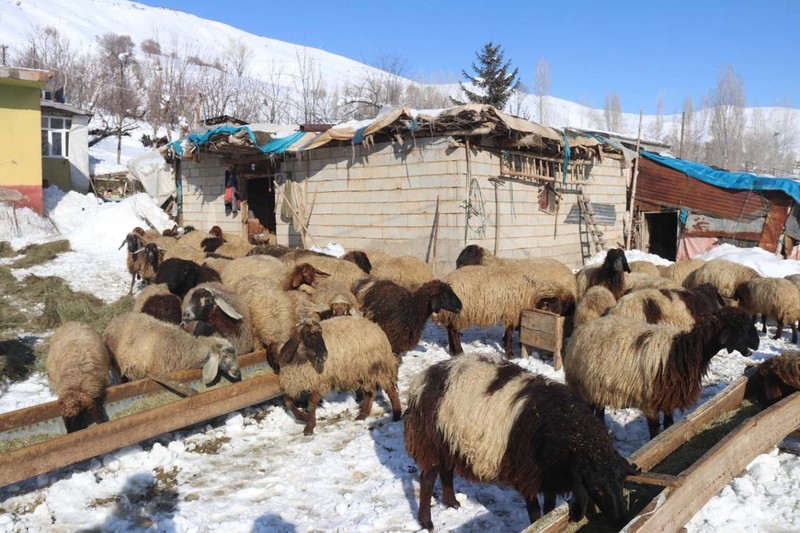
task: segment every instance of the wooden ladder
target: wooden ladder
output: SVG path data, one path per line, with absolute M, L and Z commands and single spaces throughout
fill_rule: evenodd
M 595 212 L 590 200 L 582 190 L 578 197 L 578 201 L 581 212 L 595 247 L 595 253 L 603 251 L 606 249 L 606 243 L 603 232 L 598 227 L 595 220 Z

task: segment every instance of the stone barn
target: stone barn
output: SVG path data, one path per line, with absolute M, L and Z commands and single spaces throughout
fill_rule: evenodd
M 553 257 L 575 267 L 602 248 L 623 242 L 623 223 L 631 165 L 621 151 L 591 135 L 564 132 L 502 113 L 487 105 L 465 105 L 430 114 L 415 114 L 406 109 L 393 109 L 371 121 L 353 122 L 336 126 L 308 125 L 293 130 L 270 125 L 226 126 L 195 134 L 169 145 L 166 151 L 180 175 L 178 198 L 183 223 L 206 230 L 213 225 L 249 235 L 252 243 L 269 239 L 292 246 L 323 247 L 333 241 L 348 249 L 382 249 L 395 255 L 413 255 L 430 263 L 438 275 L 452 269 L 459 251 L 467 244 L 478 244 L 503 257 Z

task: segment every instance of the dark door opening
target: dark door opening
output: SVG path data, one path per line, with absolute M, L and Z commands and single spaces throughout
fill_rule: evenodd
M 648 249 L 649 253 L 657 255 L 665 259 L 675 261 L 677 253 L 678 214 L 675 210 L 670 212 L 652 213 L 645 213 L 645 220 L 647 228 L 648 240 Z
M 248 218 L 252 214 L 268 232 L 273 235 L 276 233 L 275 198 L 274 178 L 271 176 L 260 178 L 251 178 L 247 179 L 247 196 Z

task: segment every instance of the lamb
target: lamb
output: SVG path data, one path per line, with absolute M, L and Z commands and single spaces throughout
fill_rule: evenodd
M 206 385 L 212 383 L 220 372 L 226 374 L 231 380 L 240 380 L 241 376 L 234 346 L 227 340 L 219 336 L 197 337 L 185 331 L 179 326 L 166 323 L 145 314 L 128 312 L 121 314 L 111 320 L 102 336 L 110 353 L 115 370 L 122 376 L 132 380 L 161 375 L 178 370 L 201 368 L 203 381 Z
M 577 275 L 577 292 L 579 300 L 590 286 L 602 285 L 609 289 L 617 300 L 625 293 L 625 273 L 631 272 L 623 249 L 610 249 L 607 253 L 602 265 L 598 266 L 587 266 L 580 270 Z
M 715 286 L 721 295 L 725 298 L 732 299 L 736 298 L 736 293 L 739 288 L 753 279 L 759 276 L 758 272 L 751 268 L 731 261 L 720 259 L 714 259 L 708 261 L 699 268 L 687 276 L 683 285 L 687 288 L 692 288 L 705 283 L 710 283 Z
M 575 522 L 583 518 L 590 503 L 596 503 L 608 521 L 619 527 L 627 522 L 623 496 L 623 482 L 627 475 L 638 473 L 639 469 L 619 455 L 607 430 L 583 403 L 564 385 L 524 370 L 516 365 L 479 356 L 463 356 L 434 364 L 416 376 L 410 385 L 408 406 L 404 414 L 404 440 L 406 450 L 417 464 L 420 482 L 418 521 L 422 527 L 432 531 L 431 499 L 436 478 L 441 475 L 442 494 L 440 499 L 445 507 L 459 508 L 453 485 L 454 472 L 468 480 L 507 485 L 517 490 L 525 500 L 529 518 L 533 522 L 539 518 L 541 509 L 537 498 L 540 492 L 544 494 L 544 514 L 554 508 L 557 494 L 573 493 L 568 519 Z
M 645 274 L 651 276 L 658 277 L 661 275 L 658 266 L 651 262 L 647 261 L 639 260 L 641 261 L 633 261 L 628 264 L 630 268 L 632 273 L 638 273 Z
M 374 396 L 379 388 L 385 391 L 390 400 L 394 422 L 401 419 L 401 406 L 397 389 L 397 380 L 399 363 L 383 330 L 376 324 L 364 318 L 348 316 L 330 318 L 314 325 L 320 330 L 327 354 L 322 370 L 315 368 L 314 360 L 319 358 L 319 344 L 308 343 L 302 333 L 295 333 L 281 350 L 278 359 L 281 370 L 279 376 L 280 384 L 285 392 L 285 403 L 298 420 L 305 422 L 304 435 L 312 435 L 316 424 L 316 408 L 321 398 L 331 390 L 348 391 L 362 390 L 364 394 L 357 420 L 365 420 L 370 414 Z M 306 414 L 299 410 L 294 400 L 302 393 L 311 393 Z
M 289 265 L 274 257 L 260 255 L 234 259 L 226 267 L 222 275 L 222 281 L 227 285 L 232 287 L 242 278 L 248 276 L 256 276 L 266 280 L 274 281 L 284 290 L 294 290 L 304 284 L 312 287 L 316 287 L 319 279 L 328 277 L 328 274 L 307 263 L 300 263 L 293 265 Z
M 237 355 L 251 352 L 254 347 L 254 339 L 250 317 L 249 309 L 243 300 L 231 290 L 219 283 L 212 282 L 198 285 L 189 291 L 184 298 L 183 303 L 182 322 L 186 323 L 196 321 L 201 321 L 221 336 L 229 340 L 236 350 Z
M 785 351 L 778 356 L 768 359 L 757 366 L 756 372 L 748 381 L 747 388 L 749 394 L 754 393 L 762 407 L 766 408 L 789 395 L 800 389 L 800 351 Z
M 183 298 L 190 289 L 201 283 L 218 281 L 222 281 L 218 273 L 206 265 L 200 265 L 192 261 L 174 258 L 164 261 L 158 268 L 155 279 L 156 283 L 166 283 L 170 291 L 179 297 Z
M 544 298 L 550 298 L 558 295 L 558 289 L 526 275 L 518 267 L 499 264 L 490 266 L 467 266 L 455 270 L 448 275 L 445 281 L 462 302 L 462 310 L 457 314 L 444 310 L 434 315 L 434 322 L 448 330 L 449 351 L 453 355 L 463 353 L 460 341 L 460 331 L 470 326 L 490 327 L 501 321 L 505 329 L 504 341 L 506 355 L 513 356 L 511 341 L 514 329 L 520 325 L 522 310 L 537 307 L 537 303 Z
M 354 292 L 358 300 L 360 308 L 364 316 L 378 324 L 387 335 L 394 353 L 403 353 L 417 346 L 423 329 L 431 313 L 437 313 L 443 310 L 457 315 L 462 310 L 462 304 L 460 299 L 448 284 L 440 280 L 431 280 L 421 286 L 413 292 L 397 283 L 389 280 L 371 280 L 367 279 L 357 283 L 354 287 Z
M 606 314 L 617 302 L 610 290 L 601 285 L 596 285 L 588 289 L 583 296 L 576 307 L 573 319 L 574 328 Z
M 651 438 L 659 433 L 659 412 L 664 412 L 664 427 L 671 425 L 673 410 L 689 408 L 698 398 L 701 390 L 701 379 L 706 372 L 711 358 L 723 348 L 731 352 L 737 349 L 743 356 L 759 346 L 759 338 L 749 314 L 740 308 L 726 307 L 714 313 L 701 317 L 689 332 L 668 326 L 645 324 L 636 319 L 619 316 L 601 317 L 576 329 L 566 347 L 565 372 L 567 384 L 601 416 L 606 406 L 614 408 L 634 407 L 640 409 L 646 417 Z
M 137 296 L 132 311 L 144 313 L 163 321 L 175 324 L 180 324 L 182 315 L 180 298 L 171 292 L 165 283 L 147 285 Z
M 66 322 L 55 331 L 51 338 L 46 364 L 47 375 L 51 387 L 58 396 L 58 407 L 68 432 L 82 429 L 87 425 L 85 420 L 81 420 L 81 415 L 87 414 L 98 424 L 108 420 L 101 408 L 106 389 L 109 385 L 110 358 L 102 337 L 87 324 L 79 322 Z
M 762 315 L 762 332 L 767 333 L 766 323 L 768 317 L 774 318 L 778 324 L 774 339 L 781 338 L 784 324 L 789 324 L 792 332 L 791 342 L 796 344 L 798 339 L 797 330 L 797 322 L 800 318 L 800 294 L 791 281 L 783 278 L 757 277 L 742 285 L 736 290 L 736 297 L 740 301 L 740 305 L 755 317 Z
M 371 275 L 377 279 L 391 280 L 411 291 L 434 279 L 430 267 L 422 260 L 412 256 L 395 257 L 387 258 L 373 266 L 371 270 Z
M 665 278 L 670 279 L 681 285 L 690 274 L 705 264 L 705 260 L 701 259 L 691 259 L 689 260 L 678 261 L 668 266 L 659 266 L 658 268 L 661 276 Z
M 701 316 L 712 313 L 725 306 L 725 302 L 719 294 L 714 286 L 710 284 L 704 284 L 692 289 L 644 289 L 632 292 L 624 296 L 607 313 L 614 316 L 626 316 L 651 324 L 658 324 L 671 326 L 686 331 L 690 330 Z M 800 294 L 797 301 L 800 302 Z

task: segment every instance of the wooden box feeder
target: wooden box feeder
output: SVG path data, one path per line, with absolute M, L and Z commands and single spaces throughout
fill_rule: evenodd
M 520 332 L 521 355 L 527 358 L 530 354 L 529 347 L 553 353 L 553 365 L 555 370 L 560 370 L 562 366 L 562 351 L 565 326 L 565 317 L 548 311 L 540 310 L 524 310 L 521 317 Z

